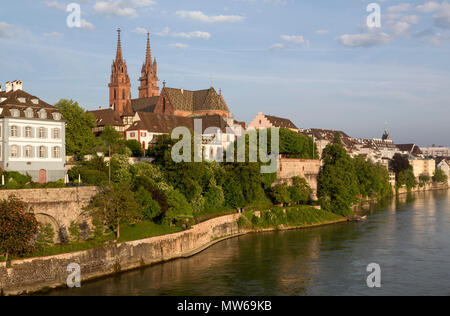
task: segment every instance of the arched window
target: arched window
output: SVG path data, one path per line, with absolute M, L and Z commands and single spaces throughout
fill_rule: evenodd
M 32 146 L 26 146 L 25 149 L 25 157 L 28 158 L 32 158 Z
M 60 158 L 61 156 L 61 152 L 60 147 L 54 147 L 53 150 L 53 158 Z
M 53 130 L 53 138 L 56 139 L 60 139 L 61 135 L 60 134 L 60 129 L 56 128 Z
M 46 147 L 44 146 L 40 146 L 39 149 L 39 158 L 46 158 Z
M 18 127 L 16 126 L 11 126 L 11 137 L 18 137 Z
M 11 148 L 11 152 L 10 154 L 12 158 L 17 158 L 19 154 L 19 149 L 17 145 L 12 145 Z
M 39 138 L 46 138 L 46 128 L 41 127 L 40 129 L 39 127 Z
M 30 127 L 26 127 L 25 130 L 25 137 L 28 138 L 32 138 L 32 128 Z

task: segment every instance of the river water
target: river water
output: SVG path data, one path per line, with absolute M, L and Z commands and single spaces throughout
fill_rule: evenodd
M 52 291 L 49 295 L 211 295 L 219 296 L 228 295 L 380 295 L 450 295 L 450 191 L 417 193 L 412 196 L 401 196 L 391 200 L 363 207 L 363 211 L 368 215 L 368 221 L 363 223 L 344 223 L 324 227 L 301 230 L 247 235 L 219 243 L 191 258 L 178 260 L 83 284 L 80 289 L 63 289 Z M 372 263 L 378 264 L 381 269 L 381 288 L 369 288 L 366 281 L 368 277 L 367 266 Z

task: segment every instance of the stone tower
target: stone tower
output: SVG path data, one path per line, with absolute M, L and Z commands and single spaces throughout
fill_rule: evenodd
M 140 81 L 139 94 L 139 98 L 148 98 L 156 96 L 159 96 L 159 92 L 157 72 L 157 64 L 156 59 L 152 60 L 150 45 L 150 37 L 148 32 L 147 35 L 147 44 L 146 57 L 145 62 L 142 67 L 141 76 L 139 80 Z
M 127 66 L 125 61 L 122 55 L 121 38 L 120 36 L 122 31 L 118 28 L 118 43 L 117 48 L 116 59 L 113 61 L 111 73 L 111 81 L 109 85 L 110 101 L 110 106 L 116 112 L 120 115 L 122 115 L 129 99 L 131 99 L 131 86 L 130 79 L 127 72 Z

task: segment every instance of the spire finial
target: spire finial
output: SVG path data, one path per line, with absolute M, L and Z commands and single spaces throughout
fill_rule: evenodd
M 152 63 L 151 53 L 150 42 L 150 34 L 151 33 L 147 32 L 147 43 L 146 60 L 146 64 L 148 65 Z
M 164 79 L 163 84 L 163 88 L 167 87 L 166 86 L 166 81 Z
M 122 60 L 122 56 L 121 39 L 121 30 L 119 27 L 117 31 L 118 33 L 118 41 L 117 48 L 116 61 L 121 60 Z

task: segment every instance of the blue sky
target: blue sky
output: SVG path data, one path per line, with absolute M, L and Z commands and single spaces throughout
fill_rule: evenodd
M 450 5 L 447 1 L 345 0 L 91 0 L 79 1 L 82 12 L 82 28 L 69 28 L 66 23 L 68 13 L 64 11 L 69 1 L 55 1 L 17 0 L 2 6 L 0 13 L 0 84 L 16 79 L 23 80 L 25 90 L 53 103 L 62 98 L 72 98 L 88 109 L 108 106 L 108 89 L 111 63 L 115 53 L 118 26 L 122 29 L 122 46 L 132 84 L 132 96 L 137 97 L 138 80 L 145 53 L 146 30 L 150 31 L 153 56 L 157 58 L 159 78 L 167 81 L 167 86 L 194 90 L 209 88 L 212 77 L 214 86 L 221 89 L 236 119 L 249 122 L 258 112 L 290 118 L 301 128 L 319 128 L 342 129 L 354 137 L 380 137 L 387 121 L 392 136 L 397 143 L 413 142 L 422 145 L 450 145 Z M 367 4 L 375 2 L 381 6 L 381 28 L 370 29 L 366 26 Z

